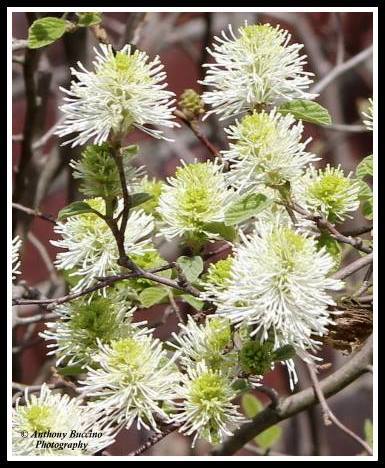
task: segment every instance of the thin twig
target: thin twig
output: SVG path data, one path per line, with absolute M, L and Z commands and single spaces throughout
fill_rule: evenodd
M 46 248 L 42 243 L 32 232 L 28 232 L 27 236 L 29 240 L 39 253 L 48 271 L 51 280 L 54 285 L 58 285 L 60 281 L 55 268 Z
M 373 455 L 372 449 L 370 447 L 365 441 L 352 431 L 343 424 L 333 413 L 328 405 L 324 395 L 321 388 L 316 372 L 313 366 L 307 363 L 307 366 L 314 390 L 321 406 L 324 422 L 325 425 L 330 425 L 333 423 L 342 431 L 361 445 L 368 454 Z
M 32 216 L 35 216 L 50 222 L 54 224 L 58 223 L 56 219 L 53 215 L 45 213 L 40 212 L 39 210 L 26 207 L 18 203 L 17 203 L 12 202 L 12 207 L 23 212 Z
M 358 237 L 354 237 L 356 238 L 346 236 L 340 233 L 331 222 L 328 221 L 324 216 L 320 215 L 313 215 L 302 208 L 295 204 L 291 204 L 290 208 L 304 216 L 307 219 L 312 221 L 316 224 L 320 231 L 326 230 L 329 231 L 333 238 L 342 243 L 348 244 L 357 249 L 368 254 L 372 252 L 372 249 L 363 245 L 363 240 Z
M 341 234 L 348 237 L 355 237 L 372 231 L 373 229 L 373 225 L 369 225 L 367 226 L 363 226 L 353 229 L 346 231 L 342 231 Z
M 175 109 L 174 113 L 182 122 L 190 128 L 197 138 L 209 151 L 212 156 L 216 157 L 220 157 L 220 152 L 207 138 L 200 130 L 196 121 L 187 119 L 183 112 Z
M 348 133 L 365 133 L 369 132 L 368 128 L 362 125 L 348 124 L 338 124 L 334 123 L 334 124 L 323 126 L 324 129 L 336 131 Z
M 162 432 L 154 434 L 155 435 L 150 436 L 148 440 L 137 449 L 129 453 L 129 456 L 136 456 L 140 455 L 144 452 L 146 451 L 161 440 L 172 432 L 173 432 L 178 429 L 179 426 L 170 424 L 170 425 L 164 427 L 162 431 Z
M 13 298 L 13 305 L 39 305 L 44 306 L 48 310 L 53 310 L 56 306 L 73 300 L 101 289 L 105 288 L 118 281 L 135 278 L 139 276 L 143 276 L 143 274 L 139 272 L 131 272 L 131 273 L 107 277 L 103 279 L 95 278 L 100 281 L 98 284 L 75 293 L 68 294 L 59 298 L 39 299 L 29 299 L 25 300 L 18 298 Z M 143 271 L 143 273 L 157 272 L 172 268 L 172 263 L 152 270 Z
M 266 394 L 270 399 L 271 401 L 270 406 L 273 410 L 274 409 L 276 408 L 279 402 L 279 396 L 277 391 L 273 388 L 268 386 L 262 385 L 256 387 L 255 390 L 262 393 Z
M 369 58 L 372 54 L 373 50 L 373 46 L 370 46 L 348 60 L 340 64 L 335 67 L 325 76 L 317 83 L 311 88 L 311 93 L 320 93 L 333 81 L 341 75 L 354 68 Z
M 342 280 L 368 265 L 373 261 L 373 253 L 371 253 L 367 255 L 358 259 L 346 266 L 341 269 L 334 274 L 333 273 L 333 278 Z

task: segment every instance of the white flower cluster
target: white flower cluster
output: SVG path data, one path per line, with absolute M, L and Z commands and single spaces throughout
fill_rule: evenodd
M 314 74 L 303 70 L 306 60 L 306 56 L 300 54 L 303 44 L 289 44 L 292 36 L 286 31 L 268 24 L 258 25 L 244 25 L 238 29 L 238 36 L 233 31 L 230 24 L 227 32 L 222 31 L 221 37 L 215 37 L 213 48 L 207 50 L 216 61 L 203 65 L 209 69 L 202 83 L 214 89 L 203 94 L 203 101 L 213 107 L 212 111 L 224 118 L 235 116 L 246 111 L 252 110 L 259 105 L 270 104 L 276 105 L 287 100 L 298 99 L 311 99 L 316 96 L 305 91 L 312 82 L 310 77 Z
M 26 456 L 37 455 L 41 456 L 86 455 L 92 455 L 113 443 L 115 431 L 106 419 L 101 418 L 99 413 L 95 412 L 88 406 L 83 405 L 79 400 L 50 390 L 47 385 L 43 384 L 38 396 L 27 391 L 26 389 L 24 397 L 25 402 L 22 406 L 19 397 L 13 410 L 12 429 L 13 454 Z
M 112 442 L 117 430 L 133 427 L 159 432 L 169 423 L 196 442 L 199 437 L 218 445 L 245 420 L 236 402 L 241 381 L 256 387 L 277 361 L 288 365 L 292 387 L 296 380 L 294 354 L 307 361 L 315 360 L 321 337 L 328 333 L 336 304 L 332 294 L 344 287 L 343 282 L 330 277 L 336 261 L 315 234 L 316 225 L 308 220 L 315 216 L 325 217 L 330 223 L 341 223 L 358 208 L 359 185 L 339 167 L 316 168 L 311 164 L 320 158 L 305 150 L 311 139 L 303 140 L 303 124 L 290 114 L 283 115 L 277 106 L 286 101 L 315 98 L 307 92 L 312 74 L 304 70 L 306 56 L 300 54 L 303 45 L 290 43 L 291 35 L 277 26 L 244 24 L 235 34 L 231 28 L 215 39 L 204 84 L 212 89 L 203 94 L 203 101 L 222 118 L 235 118 L 225 131 L 230 145 L 214 161 L 183 163 L 166 182 L 150 180 L 129 167 L 122 148 L 116 149 L 117 141 L 136 127 L 159 139 L 163 135 L 158 126 L 174 127 L 172 93 L 165 90 L 165 73 L 158 57 L 150 62 L 146 53 L 127 46 L 115 53 L 110 46 L 100 45 L 92 73 L 79 64 L 62 110 L 66 118 L 57 131 L 60 136 L 74 135 L 68 142 L 73 146 L 93 142 L 85 149 L 80 160 L 71 162 L 82 191 L 91 210 L 72 214 L 53 228 L 60 237 L 51 244 L 64 250 L 57 254 L 56 266 L 64 271 L 74 293 L 96 284 L 100 277 L 121 274 L 116 229 L 127 254 L 138 267 L 134 273 L 165 265 L 152 240 L 162 235 L 168 242 L 177 238 L 198 257 L 207 243 L 226 239 L 233 252 L 194 276 L 193 286 L 201 292 L 196 299 L 184 294 L 179 298 L 204 309 L 186 320 L 164 345 L 143 322 L 135 322 L 133 315 L 145 292 L 172 298 L 171 281 L 178 281 L 177 289 L 184 289 L 180 271 L 161 271 L 170 280 L 160 287 L 147 276 L 134 275 L 110 287 L 56 307 L 57 319 L 42 334 L 58 366 L 79 366 L 81 394 L 77 400 L 51 391 L 44 384 L 39 397 L 26 395 L 24 405 L 17 403 L 14 416 L 15 454 L 36 453 L 29 440 L 18 436 L 21 431 L 83 432 L 100 428 L 104 437 L 78 450 L 76 454 L 96 453 Z M 12 253 L 13 275 L 18 274 L 20 240 L 14 239 Z M 131 209 L 125 214 L 122 186 L 125 171 Z M 259 196 L 265 201 L 261 212 L 255 203 Z M 128 216 L 125 231 L 121 233 L 124 215 Z M 58 454 L 53 449 L 37 454 Z M 298 205 L 306 214 L 294 212 Z
M 126 45 L 114 55 L 111 45 L 100 44 L 99 49 L 95 48 L 96 58 L 93 64 L 96 71 L 89 72 L 79 61 L 79 71 L 71 67 L 71 73 L 77 79 L 72 81 L 70 90 L 62 89 L 68 97 L 63 98 L 66 102 L 61 108 L 65 116 L 65 121 L 56 129 L 56 134 L 62 137 L 75 133 L 77 135 L 65 143 L 72 143 L 72 146 L 81 145 L 91 141 L 96 144 L 100 144 L 106 141 L 111 133 L 118 134 L 124 133 L 135 127 L 157 138 L 162 137 L 162 132 L 151 127 L 157 125 L 169 127 L 175 126 L 173 113 L 174 93 L 163 89 L 168 86 L 164 81 L 166 77 L 163 65 L 158 57 L 151 61 L 146 53 L 138 50 L 132 51 L 130 45 Z
M 79 279 L 73 291 L 78 291 L 95 283 L 95 278 L 117 274 L 121 271 L 117 263 L 119 256 L 118 251 L 114 237 L 109 227 L 104 220 L 94 213 L 87 213 L 68 218 L 66 222 L 58 223 L 53 230 L 63 238 L 56 241 L 50 241 L 53 245 L 66 250 L 57 254 L 56 266 L 63 270 L 70 270 L 69 275 Z M 124 243 L 127 254 L 142 254 L 152 249 L 149 245 L 149 240 L 154 228 L 154 220 L 152 216 L 146 214 L 141 210 L 136 210 L 131 212 L 124 235 Z M 92 208 L 103 214 L 105 210 L 103 198 L 85 200 Z M 117 215 L 122 209 L 124 200 L 120 199 L 115 210 Z
M 12 280 L 16 279 L 17 275 L 21 274 L 19 269 L 21 263 L 20 260 L 20 250 L 22 243 L 22 242 L 19 236 L 17 236 L 13 238 L 12 243 Z

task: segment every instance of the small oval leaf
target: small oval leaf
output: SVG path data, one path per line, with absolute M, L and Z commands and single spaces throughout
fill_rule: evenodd
M 305 100 L 294 100 L 283 103 L 278 110 L 283 115 L 291 113 L 297 120 L 301 120 L 312 123 L 320 125 L 330 125 L 332 122 L 331 117 L 328 111 L 324 107 L 317 103 L 313 101 Z
M 76 216 L 82 214 L 89 213 L 93 213 L 97 214 L 98 212 L 92 208 L 91 207 L 91 206 L 84 202 L 80 201 L 76 201 L 59 211 L 58 215 L 58 219 L 61 220 L 65 219 L 69 217 Z
M 78 19 L 77 25 L 81 27 L 87 27 L 95 25 L 101 23 L 102 19 L 101 13 L 95 12 L 85 12 L 83 13 L 77 13 Z
M 356 172 L 356 177 L 362 179 L 368 176 L 369 177 L 373 177 L 373 155 L 370 155 L 366 157 L 357 165 Z
M 160 303 L 168 296 L 168 292 L 165 288 L 159 287 L 150 287 L 143 290 L 139 295 L 139 299 L 141 304 L 144 308 L 148 308 L 156 304 Z
M 33 22 L 28 31 L 28 47 L 31 49 L 35 49 L 43 47 L 48 45 L 54 42 L 58 39 L 63 36 L 67 29 L 69 23 L 65 20 L 59 18 L 53 17 L 45 17 L 37 20 Z
M 192 283 L 196 281 L 202 272 L 204 267 L 202 258 L 199 256 L 190 257 L 182 256 L 177 259 L 176 263 L 180 266 L 187 280 Z
M 274 425 L 267 429 L 257 436 L 256 436 L 254 440 L 258 445 L 260 447 L 265 450 L 269 449 L 270 448 L 275 444 L 278 442 L 281 437 L 282 433 L 282 429 L 280 426 Z
M 180 297 L 186 302 L 194 308 L 199 311 L 202 310 L 202 309 L 204 305 L 204 301 L 201 300 L 191 295 L 187 294 L 182 294 Z
M 231 242 L 235 239 L 236 235 L 236 231 L 233 226 L 229 226 L 224 223 L 218 222 L 214 222 L 204 225 L 204 230 L 211 233 L 218 234 L 219 234 L 221 238 L 230 242 Z
M 225 225 L 230 226 L 234 225 L 246 220 L 260 212 L 269 206 L 273 202 L 270 200 L 268 200 L 266 196 L 262 194 L 249 194 L 244 196 L 239 200 L 229 207 L 225 214 Z
M 153 196 L 148 193 L 142 192 L 138 193 L 134 193 L 132 196 L 131 194 L 131 207 L 135 207 L 146 202 L 147 201 L 153 198 Z
M 242 396 L 242 407 L 246 416 L 249 418 L 254 418 L 257 414 L 263 410 L 263 405 L 258 398 L 253 395 L 249 393 L 247 393 Z

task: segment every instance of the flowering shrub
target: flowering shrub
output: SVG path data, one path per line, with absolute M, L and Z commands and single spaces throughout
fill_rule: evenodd
M 214 445 L 220 444 L 247 420 L 238 399 L 249 390 L 263 389 L 264 376 L 280 364 L 287 366 L 292 391 L 297 383 L 296 364 L 301 359 L 312 367 L 322 359 L 317 354 L 341 312 L 345 276 L 336 274 L 341 262 L 341 244 L 370 255 L 372 246 L 340 233 L 339 226 L 347 217 L 353 217 L 364 200 L 367 216 L 370 220 L 371 193 L 363 178 L 370 174 L 362 168 L 360 176 L 322 162 L 322 156 L 312 153 L 303 135 L 305 121 L 323 125 L 331 121 L 327 111 L 314 101 L 318 96 L 310 91 L 313 74 L 305 70 L 306 56 L 299 53 L 304 45 L 294 43 L 286 30 L 266 24 L 244 25 L 234 31 L 230 25 L 208 50 L 213 59 L 207 64 L 202 97 L 190 89 L 183 93 L 176 110 L 174 93 L 168 89 L 162 62 L 127 44 L 117 51 L 104 43 L 95 48 L 91 70 L 80 63 L 71 71 L 73 78 L 69 89 L 64 89 L 63 119 L 55 133 L 67 144 L 82 146 L 80 159 L 69 163 L 84 199 L 62 209 L 54 229 L 59 238 L 51 243 L 60 249 L 54 264 L 66 277 L 70 294 L 52 305 L 54 317 L 41 333 L 60 373 L 71 378 L 79 394 L 71 398 L 43 385 L 38 396 L 27 393 L 14 409 L 14 454 L 74 454 L 73 450 L 35 449 L 29 439 L 20 438 L 20 431 L 57 432 L 100 430 L 105 434 L 96 442 L 76 448 L 76 454 L 96 454 L 109 446 L 122 428 L 147 429 L 159 434 L 168 426 L 193 440 L 204 439 Z M 135 169 L 132 161 L 139 148 L 125 143 L 135 128 L 155 138 L 164 138 L 161 127 L 177 127 L 176 116 L 196 130 L 200 117 L 206 118 L 215 113 L 225 122 L 228 148 L 206 156 L 208 161 L 181 162 L 174 175 L 164 182 L 150 179 L 144 168 Z M 161 342 L 147 323 L 134 321 L 133 313 L 160 303 L 170 304 L 180 326 L 169 338 Z M 159 253 L 159 243 L 177 241 L 184 254 L 168 263 Z M 20 239 L 15 237 L 12 248 L 13 281 L 20 273 Z M 372 107 L 364 115 L 366 126 L 373 128 Z M 220 259 L 213 262 L 215 249 L 219 249 Z

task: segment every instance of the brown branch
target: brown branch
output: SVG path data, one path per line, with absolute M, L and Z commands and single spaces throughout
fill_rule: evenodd
M 309 387 L 304 390 L 286 398 L 280 400 L 276 408 L 267 407 L 252 420 L 241 426 L 234 434 L 218 447 L 213 450 L 212 455 L 229 455 L 233 454 L 239 450 L 248 442 L 265 430 L 275 424 L 297 414 L 318 403 L 316 395 L 313 388 Z M 372 363 L 372 355 L 373 347 L 372 338 L 370 337 L 365 344 L 358 352 L 353 355 L 349 361 L 331 375 L 320 382 L 320 388 L 327 399 L 342 390 L 367 371 L 367 366 Z
M 184 124 L 190 128 L 197 138 L 209 151 L 212 156 L 216 157 L 220 157 L 220 152 L 208 139 L 200 130 L 196 121 L 187 119 L 183 112 L 179 110 L 175 110 L 174 113 Z
M 169 424 L 171 425 L 168 425 L 163 428 L 162 432 L 154 434 L 155 435 L 150 436 L 148 440 L 136 450 L 129 453 L 129 456 L 136 456 L 140 455 L 171 433 L 178 429 L 179 425 L 175 425 Z
M 321 406 L 324 422 L 325 425 L 330 425 L 333 423 L 343 432 L 360 444 L 368 454 L 373 455 L 372 449 L 370 447 L 365 441 L 352 431 L 343 424 L 333 413 L 328 405 L 320 385 L 317 375 L 313 366 L 307 363 L 307 366 L 312 384 L 314 390 L 316 394 L 318 400 Z
M 39 210 L 26 207 L 18 203 L 12 203 L 12 207 L 23 212 L 32 216 L 40 217 L 40 218 L 50 222 L 54 224 L 58 223 L 57 222 L 56 218 L 52 215 L 40 212 Z
M 38 95 L 38 91 L 35 76 L 41 52 L 39 49 L 32 49 L 26 48 L 25 57 L 23 68 L 23 74 L 25 86 L 26 108 L 23 131 L 23 138 L 21 144 L 21 149 L 20 160 L 15 178 L 14 185 L 13 199 L 17 202 L 21 200 L 27 183 L 26 176 L 26 172 L 30 165 L 33 155 L 33 151 L 32 147 L 34 135 L 37 127 Z M 30 25 L 35 19 L 35 15 L 31 13 L 26 16 Z M 16 214 L 13 219 L 14 230 L 18 222 Z
M 367 255 L 356 260 L 345 267 L 341 269 L 333 275 L 334 280 L 335 279 L 341 279 L 341 280 L 351 275 L 357 271 L 372 263 L 373 259 L 373 253 L 371 253 Z
M 316 84 L 309 90 L 313 93 L 320 93 L 332 82 L 341 75 L 354 68 L 369 58 L 372 54 L 373 50 L 373 46 L 370 46 L 348 60 L 336 66 L 325 76 Z
M 346 231 L 341 232 L 342 235 L 349 237 L 349 236 L 354 237 L 370 232 L 373 230 L 373 225 L 368 225 L 370 226 L 362 226 L 358 228 Z
M 353 238 L 344 235 L 339 232 L 332 223 L 327 220 L 324 216 L 320 215 L 313 215 L 307 211 L 296 204 L 293 204 L 288 207 L 304 216 L 307 219 L 313 221 L 321 232 L 327 230 L 331 234 L 333 238 L 342 243 L 350 245 L 358 250 L 368 254 L 372 252 L 372 249 L 363 245 L 363 240 L 358 237 Z
M 143 276 L 143 273 L 146 274 L 162 271 L 172 268 L 172 263 L 152 270 L 140 272 L 133 272 L 126 274 L 110 276 L 103 279 L 95 278 L 101 282 L 91 287 L 87 288 L 75 293 L 68 294 L 59 298 L 41 299 L 29 299 L 25 300 L 18 298 L 13 298 L 13 305 L 39 305 L 44 306 L 48 310 L 52 310 L 58 305 L 65 303 L 109 286 L 118 281 L 135 278 L 139 276 Z

